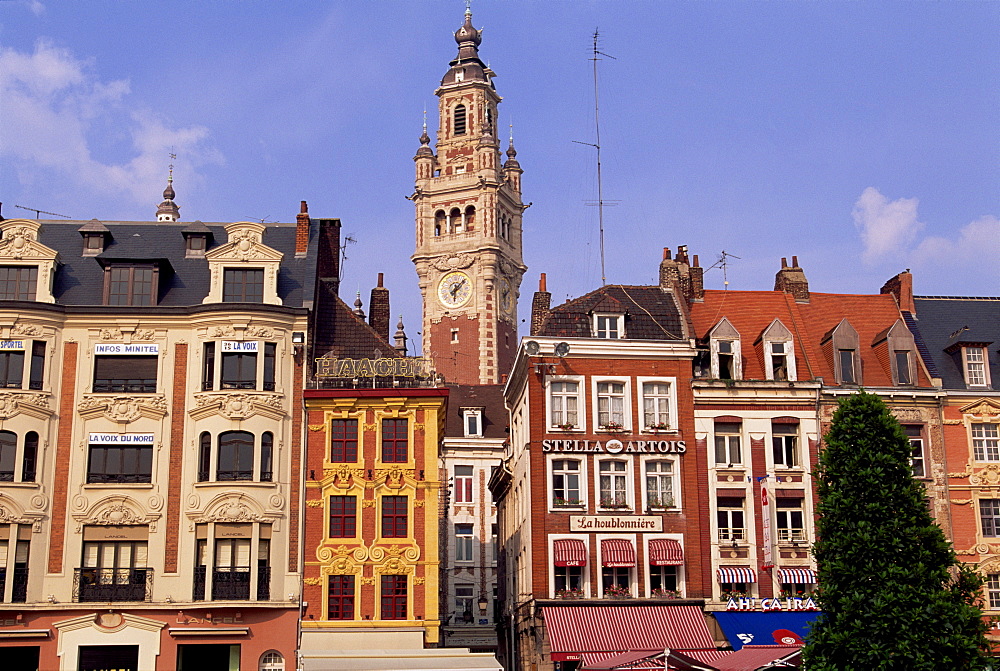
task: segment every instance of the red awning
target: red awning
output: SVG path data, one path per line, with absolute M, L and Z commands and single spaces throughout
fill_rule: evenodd
M 564 567 L 573 566 L 584 566 L 587 562 L 587 550 L 585 545 L 582 540 L 576 539 L 560 539 L 553 542 L 554 566 L 560 566 Z
M 756 575 L 754 570 L 748 567 L 722 567 L 718 569 L 718 582 L 723 584 L 732 583 L 756 583 Z
M 684 561 L 683 551 L 678 541 L 671 539 L 655 539 L 649 541 L 649 563 L 654 566 L 683 565 Z
M 745 671 L 749 669 L 753 669 L 788 666 L 796 667 L 801 658 L 801 646 L 765 646 L 745 645 L 740 650 L 712 663 L 720 671 Z
M 542 609 L 553 661 L 580 659 L 584 652 L 617 652 L 673 649 L 714 649 L 715 645 L 700 608 L 696 606 L 678 605 L 674 606 L 547 606 Z
M 811 584 L 817 582 L 816 572 L 808 568 L 783 568 L 779 570 L 779 583 L 786 584 Z
M 606 567 L 634 567 L 636 564 L 636 554 L 632 542 L 624 539 L 604 539 L 601 543 L 602 565 Z

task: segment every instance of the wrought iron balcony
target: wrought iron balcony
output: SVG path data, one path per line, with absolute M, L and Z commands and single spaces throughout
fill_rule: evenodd
M 151 600 L 153 568 L 83 568 L 75 569 L 73 589 L 73 601 L 78 602 L 116 602 L 147 601 Z
M 27 567 L 16 567 L 13 569 L 12 582 L 12 591 L 11 602 L 16 603 L 22 603 L 26 602 L 26 596 L 28 575 L 28 571 Z M 0 567 L 0 601 L 2 601 L 5 592 L 6 582 L 7 568 Z
M 215 569 L 212 573 L 212 600 L 249 600 L 251 592 L 251 576 L 250 567 L 231 567 Z M 270 601 L 270 576 L 271 572 L 269 566 L 260 566 L 258 570 L 258 576 L 256 596 L 258 601 Z M 194 578 L 192 596 L 193 601 L 200 601 L 205 599 L 207 569 L 203 566 L 197 566 L 194 571 Z

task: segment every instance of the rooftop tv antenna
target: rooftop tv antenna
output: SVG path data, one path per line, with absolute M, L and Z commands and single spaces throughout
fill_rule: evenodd
M 591 58 L 593 65 L 595 124 L 595 143 L 573 141 L 573 142 L 596 148 L 596 157 L 598 198 L 597 202 L 599 218 L 599 232 L 602 285 L 606 284 L 605 255 L 603 210 L 606 203 L 603 197 L 601 163 L 601 148 L 599 118 L 599 93 L 597 64 L 601 56 L 615 60 L 616 58 L 598 50 L 599 32 L 596 28 L 593 37 L 593 54 Z M 608 205 L 617 204 L 616 203 L 608 203 Z
M 729 284 L 727 274 L 728 258 L 741 259 L 741 257 L 727 253 L 724 249 L 720 254 L 719 258 L 716 263 L 709 267 L 708 270 L 716 268 L 721 268 L 724 276 L 724 288 L 727 289 Z
M 32 207 L 28 207 L 15 204 L 15 207 L 31 212 L 36 212 L 36 219 L 40 217 L 40 214 L 45 214 L 69 219 L 73 218 L 70 216 L 42 210 Z

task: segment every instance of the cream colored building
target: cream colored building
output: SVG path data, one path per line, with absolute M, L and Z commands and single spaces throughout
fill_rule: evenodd
M 7 220 L 0 222 L 0 496 L 0 559 L 4 559 L 2 600 L 18 604 L 0 619 L 0 653 L 18 668 L 73 669 L 294 669 L 299 598 L 299 519 L 304 341 L 314 280 L 307 277 L 308 246 L 314 224 L 303 208 L 295 224 L 179 222 L 170 186 L 156 222 L 106 222 Z

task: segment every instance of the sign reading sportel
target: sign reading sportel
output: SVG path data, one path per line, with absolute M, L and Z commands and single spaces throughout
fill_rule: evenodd
M 686 442 L 682 440 L 630 440 L 626 442 L 616 439 L 605 441 L 577 440 L 561 440 L 547 439 L 542 441 L 542 452 L 572 452 L 617 454 L 622 453 L 659 454 L 682 454 L 686 452 Z

